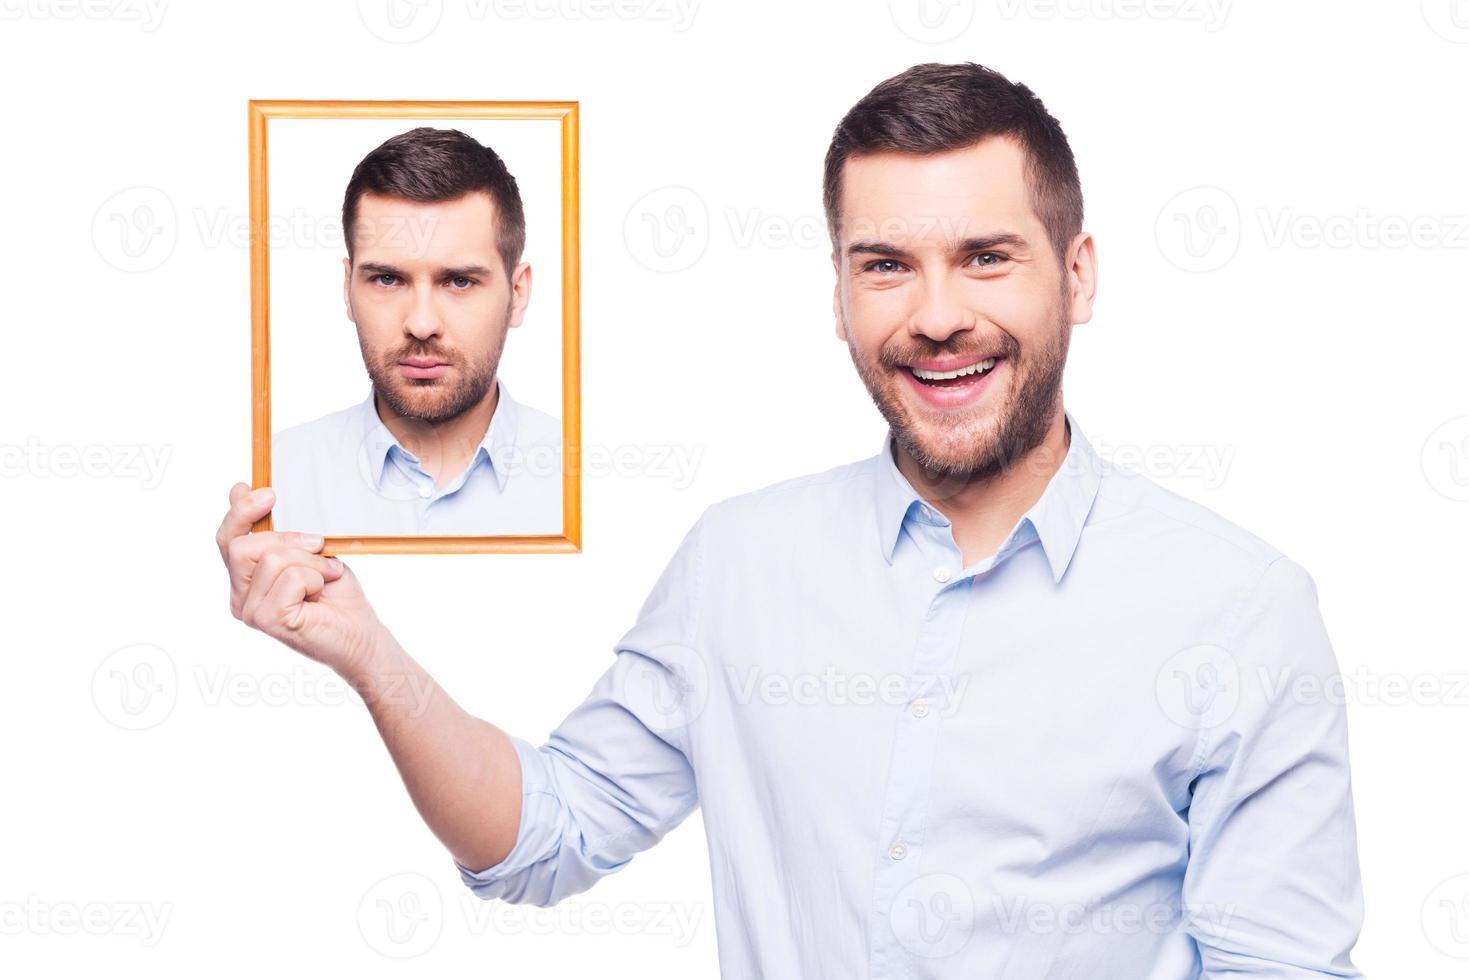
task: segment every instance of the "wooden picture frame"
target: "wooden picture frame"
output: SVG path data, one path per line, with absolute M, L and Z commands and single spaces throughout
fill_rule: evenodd
M 252 486 L 271 485 L 272 445 L 270 352 L 270 233 L 268 123 L 273 119 L 340 119 L 373 118 L 451 121 L 456 119 L 557 120 L 560 124 L 561 164 L 561 395 L 563 503 L 562 533 L 471 536 L 427 535 L 397 536 L 327 536 L 323 553 L 564 553 L 581 551 L 580 408 L 580 362 L 578 102 L 572 101 L 536 102 L 251 100 L 248 105 L 251 308 Z M 271 530 L 269 515 L 254 530 Z

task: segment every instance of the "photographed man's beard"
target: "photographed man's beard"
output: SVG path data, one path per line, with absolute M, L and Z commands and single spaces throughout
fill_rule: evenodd
M 969 482 L 987 479 L 1008 470 L 1044 441 L 1059 401 L 1070 336 L 1069 310 L 1063 305 L 1052 343 L 1030 350 L 1024 358 L 1014 337 L 1003 332 L 990 346 L 979 347 L 967 337 L 958 345 L 937 344 L 916 337 L 912 346 L 880 352 L 875 365 L 862 356 L 848 338 L 852 359 L 873 401 L 892 430 L 897 445 L 919 465 L 930 479 Z M 923 434 L 934 426 L 915 423 L 897 387 L 908 383 L 894 372 L 915 360 L 994 353 L 1004 356 L 1009 388 L 1002 403 L 956 418 L 950 427 L 925 443 Z M 981 399 L 993 400 L 988 392 Z
M 460 360 L 435 350 L 418 348 L 398 351 L 379 359 L 360 342 L 366 367 L 375 392 L 392 411 L 402 418 L 436 426 L 457 418 L 481 402 L 495 382 L 500 350 L 490 351 L 484 359 L 472 366 L 465 366 Z M 450 364 L 452 369 L 444 376 L 434 379 L 416 380 L 403 377 L 397 363 L 407 357 L 432 357 Z

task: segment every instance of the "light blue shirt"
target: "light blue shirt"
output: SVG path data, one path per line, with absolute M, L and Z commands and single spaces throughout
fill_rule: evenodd
M 308 531 L 333 536 L 378 535 L 444 535 L 561 534 L 563 529 L 562 427 L 559 420 L 512 399 L 504 382 L 497 379 L 499 400 L 485 434 L 467 468 L 441 488 L 379 419 L 372 390 L 360 404 L 275 433 L 272 445 L 272 483 L 277 499 L 272 520 L 276 530 Z
M 923 501 L 893 463 L 891 433 L 877 456 L 712 504 L 687 533 L 590 695 L 539 747 L 513 736 L 523 775 L 522 818 L 515 847 L 500 864 L 479 872 L 456 863 L 466 885 L 482 897 L 546 906 L 594 885 L 701 807 L 710 855 L 720 966 L 725 977 L 782 980 L 937 977 L 1000 980 L 1360 977 L 1349 958 L 1363 915 L 1347 748 L 1340 680 L 1312 579 L 1299 563 L 1210 510 L 1100 459 L 1068 412 L 1070 447 L 1060 468 L 996 553 L 965 568 L 948 520 Z

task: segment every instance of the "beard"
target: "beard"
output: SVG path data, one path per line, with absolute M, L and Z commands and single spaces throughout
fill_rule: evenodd
M 503 342 L 490 350 L 478 361 L 470 362 L 452 352 L 440 350 L 430 345 L 415 343 L 385 354 L 370 350 L 358 334 L 364 362 L 376 394 L 400 417 L 433 426 L 441 425 L 460 416 L 481 402 L 494 384 Z M 398 370 L 398 361 L 410 357 L 434 358 L 452 366 L 449 372 L 439 378 L 425 379 L 404 378 Z
M 874 359 L 863 355 L 848 336 L 850 354 L 868 392 L 893 433 L 895 443 L 913 459 L 930 479 L 952 490 L 1005 473 L 1044 441 L 1059 403 L 1071 329 L 1066 303 L 1056 309 L 1051 340 L 1023 353 L 1015 337 L 1005 332 L 983 347 L 969 330 L 958 334 L 942 345 L 920 336 L 883 348 Z M 909 383 L 896 374 L 916 360 L 979 355 L 998 352 L 1008 377 L 1006 390 L 983 394 L 980 405 L 960 413 L 921 412 L 929 421 L 916 420 L 899 388 Z M 993 395 L 1001 395 L 1004 399 L 995 405 Z

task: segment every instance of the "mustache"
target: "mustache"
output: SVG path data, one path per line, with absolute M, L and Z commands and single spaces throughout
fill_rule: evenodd
M 449 364 L 457 364 L 460 360 L 451 352 L 432 347 L 426 347 L 422 345 L 413 345 L 392 354 L 385 359 L 387 363 L 394 364 L 409 358 L 429 358 Z
M 979 343 L 966 339 L 953 343 L 937 343 L 924 338 L 914 338 L 911 345 L 886 347 L 879 351 L 878 360 L 881 365 L 889 369 L 896 369 L 919 360 L 937 360 L 949 357 L 977 356 L 998 351 L 1001 356 L 1012 360 L 1018 358 L 1020 347 L 1014 337 L 1008 334 L 1001 334 L 991 342 Z

